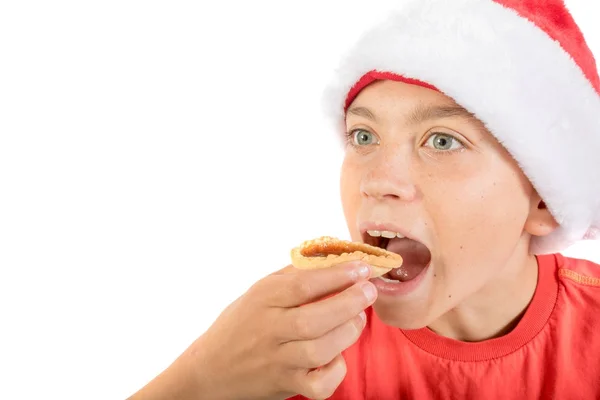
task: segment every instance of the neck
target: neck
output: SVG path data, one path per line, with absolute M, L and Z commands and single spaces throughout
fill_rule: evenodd
M 532 299 L 537 285 L 538 267 L 536 258 L 525 251 L 515 251 L 515 254 L 524 254 L 520 256 L 513 256 L 492 282 L 441 317 L 428 327 L 441 336 L 467 342 L 476 342 L 490 339 L 506 335 L 517 325 Z

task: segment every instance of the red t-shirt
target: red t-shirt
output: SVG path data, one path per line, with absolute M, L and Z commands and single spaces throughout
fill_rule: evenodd
M 561 255 L 538 256 L 539 267 L 538 284 L 532 301 L 516 328 L 505 336 L 487 341 L 472 343 L 462 342 L 439 336 L 427 328 L 406 331 L 383 324 L 371 308 L 367 310 L 368 323 L 358 341 L 343 353 L 347 366 L 347 375 L 331 399 L 340 400 L 435 399 L 600 399 L 600 266 L 587 261 L 566 258 Z M 295 400 L 305 399 L 296 395 Z

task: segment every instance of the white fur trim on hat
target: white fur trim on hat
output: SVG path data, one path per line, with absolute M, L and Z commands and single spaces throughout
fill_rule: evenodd
M 392 15 L 390 19 L 367 33 L 346 57 L 336 73 L 336 80 L 326 92 L 327 113 L 338 122 L 344 118 L 344 101 L 351 87 L 366 73 L 373 70 L 396 73 L 431 84 L 476 115 L 513 156 L 544 200 L 561 227 L 547 237 L 534 238 L 531 249 L 536 255 L 560 251 L 580 240 L 598 237 L 600 224 L 600 97 L 582 71 L 562 47 L 534 24 L 514 11 L 490 0 L 416 0 Z

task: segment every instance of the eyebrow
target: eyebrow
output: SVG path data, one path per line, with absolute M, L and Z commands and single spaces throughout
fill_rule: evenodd
M 364 107 L 352 107 L 348 109 L 347 113 L 366 118 L 375 122 L 378 120 L 375 116 L 368 108 Z
M 435 106 L 425 106 L 421 104 L 414 109 L 409 115 L 408 119 L 411 124 L 417 124 L 431 120 L 455 117 L 462 117 L 471 120 L 478 121 L 474 114 L 459 105 Z
M 459 105 L 433 106 L 427 106 L 420 104 L 409 114 L 408 119 L 409 123 L 415 125 L 431 120 L 448 118 L 453 117 L 461 117 L 478 122 L 479 122 L 475 115 Z M 348 109 L 347 113 L 366 118 L 377 123 L 377 119 L 374 113 L 365 107 L 352 107 Z

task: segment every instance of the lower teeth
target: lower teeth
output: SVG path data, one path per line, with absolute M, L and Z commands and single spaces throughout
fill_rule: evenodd
M 380 276 L 379 278 L 382 280 L 386 282 L 393 283 L 400 283 L 400 281 L 398 280 L 386 278 L 385 276 Z

